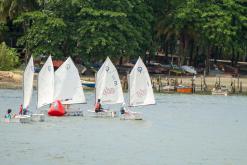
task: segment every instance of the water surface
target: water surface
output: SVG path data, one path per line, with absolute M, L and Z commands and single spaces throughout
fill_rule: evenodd
M 98 119 L 87 117 L 46 117 L 46 121 L 42 123 L 21 124 L 19 123 L 8 123 L 0 122 L 0 164 L 23 165 L 31 164 L 40 165 L 75 165 L 79 164 L 96 165 L 108 165 L 112 164 L 121 165 L 223 165 L 246 165 L 247 161 L 247 97 L 241 96 L 233 96 L 225 97 L 217 96 L 183 95 L 156 94 L 157 105 L 135 108 L 133 109 L 144 113 L 144 121 L 122 121 L 118 119 Z M 8 107 L 17 112 L 19 105 L 22 101 L 22 90 L 0 90 L 0 113 L 2 117 Z M 73 107 L 86 110 L 91 108 L 94 100 L 94 96 L 92 92 L 85 92 L 88 104 Z M 35 91 L 30 109 L 35 109 L 36 105 L 36 93 Z M 118 110 L 119 106 L 112 106 L 111 108 Z

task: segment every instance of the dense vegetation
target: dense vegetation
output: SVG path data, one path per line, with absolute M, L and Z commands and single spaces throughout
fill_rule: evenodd
M 163 50 L 165 55 L 172 54 L 176 54 L 181 57 L 180 64 L 185 64 L 188 60 L 190 65 L 196 66 L 201 62 L 205 62 L 208 67 L 210 58 L 221 59 L 230 59 L 234 66 L 242 55 L 246 55 L 247 49 L 247 2 L 244 0 L 111 0 L 42 0 L 0 0 L 0 42 L 5 41 L 9 46 L 16 47 L 27 56 L 32 55 L 37 56 L 42 54 L 46 55 L 50 54 L 57 58 L 62 58 L 67 56 L 71 56 L 84 59 L 91 61 L 98 59 L 104 59 L 106 55 L 116 59 L 121 59 L 121 57 L 149 56 L 152 57 L 155 52 Z

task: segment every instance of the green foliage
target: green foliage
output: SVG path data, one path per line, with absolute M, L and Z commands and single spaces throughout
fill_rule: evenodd
M 32 10 L 38 7 L 38 5 L 36 1 L 34 0 L 1 0 L 0 3 L 0 20 L 6 20 L 7 16 L 8 17 L 12 19 L 19 15 L 20 13 Z
M 18 45 L 23 46 L 28 50 L 35 55 L 44 54 L 51 54 L 57 57 L 68 56 L 80 56 L 84 58 L 98 58 L 102 59 L 106 56 L 110 56 L 118 58 L 122 55 L 133 56 L 141 55 L 149 48 L 152 41 L 152 31 L 151 22 L 153 21 L 152 10 L 146 3 L 144 0 L 126 0 L 120 1 L 116 0 L 112 1 L 104 0 L 100 1 L 94 0 L 55 0 L 42 3 L 45 8 L 42 12 L 39 11 L 24 13 L 15 20 L 15 24 L 22 24 L 25 30 L 25 35 L 18 40 Z
M 0 42 L 2 42 L 3 41 L 4 33 L 7 32 L 8 28 L 4 22 L 0 22 Z
M 197 48 L 197 60 L 205 57 L 209 58 L 211 49 L 221 50 L 223 55 L 231 59 L 231 54 L 236 54 L 245 55 L 247 44 L 247 4 L 245 0 L 120 0 L 36 0 L 0 0 L 0 20 L 7 22 L 5 23 L 0 23 L 0 40 L 12 41 L 18 38 L 17 44 L 23 48 L 30 55 L 50 54 L 58 58 L 62 58 L 69 56 L 80 57 L 85 60 L 104 59 L 106 55 L 117 59 L 122 56 L 135 57 L 140 55 L 143 56 L 147 50 L 153 55 L 157 50 L 157 44 L 169 54 L 178 53 L 181 57 L 185 59 L 189 56 L 193 59 L 193 54 Z M 19 26 L 13 30 L 12 19 Z M 18 34 L 14 34 L 16 29 Z M 3 32 L 8 34 L 3 36 Z
M 201 47 L 202 51 L 206 51 L 204 47 L 220 47 L 224 52 L 222 53 L 228 53 L 234 47 L 236 51 L 243 53 L 246 48 L 246 10 L 247 6 L 242 2 L 235 0 L 212 0 L 208 1 L 196 0 L 192 0 L 182 1 L 182 0 L 173 6 L 172 5 L 172 10 L 166 10 L 161 19 L 157 21 L 156 29 L 159 37 L 164 37 L 166 41 L 171 42 L 171 40 L 180 40 L 182 45 L 180 49 L 184 49 L 182 52 L 186 53 L 187 49 L 189 49 L 188 44 L 192 42 L 196 41 L 197 46 Z M 185 54 L 181 54 L 184 56 Z
M 16 50 L 12 48 L 7 47 L 7 46 L 3 41 L 0 45 L 0 70 L 8 70 L 12 69 L 18 65 L 18 61 L 19 61 Z
M 30 12 L 24 13 L 14 21 L 16 22 L 14 23 L 21 24 L 25 25 L 31 28 L 27 28 L 26 34 L 19 39 L 17 44 L 21 46 L 24 46 L 35 56 L 43 54 L 51 54 L 55 56 L 56 57 L 61 57 L 63 54 L 62 50 L 61 52 L 61 47 L 63 43 L 65 38 L 64 33 L 67 27 L 66 26 L 63 20 L 59 18 L 57 18 L 53 15 L 46 14 L 42 12 Z

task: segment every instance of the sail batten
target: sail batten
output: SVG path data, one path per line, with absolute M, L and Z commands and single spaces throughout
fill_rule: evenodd
M 117 70 L 109 58 L 108 56 L 107 58 L 99 70 L 96 75 L 96 102 L 99 98 L 100 99 L 102 104 L 114 104 L 123 103 L 124 101 L 123 93 L 122 89 L 121 84 Z
M 39 108 L 43 106 L 47 105 L 53 102 L 54 92 L 54 69 L 51 56 L 49 56 L 46 62 L 39 73 L 38 78 L 38 103 L 37 108 Z
M 23 77 L 23 108 L 26 109 L 27 109 L 30 103 L 32 95 L 33 89 L 33 83 L 34 71 L 34 67 L 33 58 L 32 55 L 28 63 L 28 64 L 25 69 Z
M 63 104 L 75 104 L 86 103 L 86 101 L 83 90 L 81 84 L 81 82 L 78 70 L 74 64 L 74 63 L 70 57 L 57 69 L 57 70 L 55 73 L 55 85 L 54 100 L 61 100 Z
M 139 56 L 139 58 L 131 72 L 129 76 L 129 106 L 135 106 L 148 105 L 155 104 L 155 100 L 154 96 L 151 82 L 149 74 L 147 69 L 141 58 Z

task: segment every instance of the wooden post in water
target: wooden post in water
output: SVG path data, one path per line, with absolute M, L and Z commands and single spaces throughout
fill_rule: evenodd
M 233 86 L 233 93 L 235 93 L 235 81 L 234 79 Z
M 215 76 L 215 88 L 217 88 L 217 76 Z
M 203 89 L 203 85 L 202 80 L 202 76 L 200 77 L 201 79 L 201 92 Z
M 242 93 L 242 80 L 240 83 L 240 88 L 239 93 Z
M 161 78 L 159 74 L 158 81 L 158 92 L 162 91 L 161 90 Z
M 191 80 L 192 82 L 192 93 L 195 93 L 195 82 L 194 84 L 195 79 L 195 75 L 194 74 Z
M 206 77 L 206 70 L 204 70 L 203 80 L 204 92 L 207 91 L 207 87 L 206 80 L 205 75 Z
M 237 88 L 239 93 L 240 86 L 239 76 L 239 74 L 238 76 L 237 83 Z
M 219 74 L 219 87 L 221 87 L 221 78 Z

